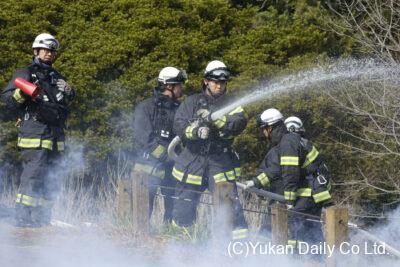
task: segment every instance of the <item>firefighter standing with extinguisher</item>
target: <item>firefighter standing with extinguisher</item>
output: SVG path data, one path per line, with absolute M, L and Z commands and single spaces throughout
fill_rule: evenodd
M 16 199 L 16 225 L 23 227 L 39 227 L 50 223 L 52 207 L 58 187 L 58 177 L 49 173 L 49 169 L 56 166 L 55 160 L 59 159 L 60 154 L 64 149 L 64 143 L 65 139 L 64 130 L 69 111 L 68 106 L 75 96 L 75 93 L 66 80 L 53 66 L 60 43 L 51 34 L 43 33 L 35 38 L 32 46 L 34 55 L 32 63 L 28 66 L 17 70 L 3 92 L 3 98 L 11 112 L 17 112 L 20 124 L 17 144 L 21 151 L 23 168 L 20 180 L 21 184 Z M 38 91 L 30 92 L 28 87 L 32 88 L 38 86 Z
M 165 208 L 164 219 L 165 223 L 171 221 L 173 204 L 174 187 L 176 182 L 171 173 L 173 164 L 167 157 L 167 148 L 169 143 L 175 136 L 173 132 L 173 121 L 175 113 L 179 106 L 178 98 L 182 96 L 183 87 L 187 77 L 186 72 L 173 67 L 166 67 L 161 70 L 157 79 L 157 84 L 153 96 L 142 101 L 136 108 L 134 114 L 134 121 L 135 143 L 138 152 L 138 156 L 134 167 L 134 171 L 144 173 L 148 175 L 149 197 L 149 210 L 151 215 L 153 208 L 155 196 L 159 185 L 162 194 L 164 195 L 164 207 Z
M 226 92 L 227 82 L 231 74 L 223 62 L 216 60 L 209 63 L 205 69 L 202 92 L 188 97 L 181 105 L 176 113 L 174 123 L 174 131 L 183 141 L 184 149 L 177 158 L 172 174 L 178 180 L 173 215 L 174 222 L 180 226 L 189 226 L 193 224 L 196 218 L 196 211 L 201 192 L 221 182 L 229 182 L 233 184 L 233 191 L 231 195 L 234 200 L 234 212 L 232 238 L 237 239 L 246 238 L 248 232 L 241 205 L 238 198 L 238 194 L 235 182 L 240 176 L 240 167 L 239 160 L 232 146 L 235 137 L 243 131 L 247 124 L 247 120 L 242 107 L 237 107 L 221 118 L 212 120 L 211 113 L 225 106 L 231 99 L 227 97 Z

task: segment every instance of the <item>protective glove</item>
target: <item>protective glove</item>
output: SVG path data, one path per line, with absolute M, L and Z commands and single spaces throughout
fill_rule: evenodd
M 294 206 L 291 204 L 286 204 L 286 206 L 288 210 L 293 209 Z
M 208 139 L 210 131 L 210 128 L 206 126 L 201 126 L 203 127 L 199 127 L 197 131 L 197 136 L 201 139 L 205 140 Z
M 253 180 L 250 180 L 245 182 L 246 186 L 244 189 L 245 190 L 249 189 L 255 186 L 255 184 Z
M 70 95 L 72 91 L 72 89 L 66 81 L 62 79 L 58 79 L 56 84 L 59 91 L 63 92 L 68 95 Z
M 211 115 L 210 111 L 206 109 L 199 109 L 196 114 L 205 122 L 208 123 L 212 122 Z

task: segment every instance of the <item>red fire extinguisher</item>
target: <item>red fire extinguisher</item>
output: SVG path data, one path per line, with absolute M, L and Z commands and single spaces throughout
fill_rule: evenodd
M 17 88 L 21 89 L 25 94 L 30 96 L 33 98 L 31 99 L 36 99 L 40 91 L 40 87 L 39 86 L 28 81 L 20 77 L 17 77 L 14 82 Z

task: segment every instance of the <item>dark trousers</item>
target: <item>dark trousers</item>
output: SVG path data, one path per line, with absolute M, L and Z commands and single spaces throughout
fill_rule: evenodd
M 289 212 L 289 240 L 293 240 L 305 242 L 309 244 L 316 244 L 324 240 L 322 231 L 321 227 L 321 223 L 307 220 L 306 219 L 317 220 L 313 218 L 310 218 L 305 215 L 298 214 Z M 316 216 L 319 218 L 321 215 L 321 206 L 315 203 L 311 197 L 299 197 L 296 202 L 293 211 L 300 212 Z
M 55 169 L 50 172 L 49 167 L 54 165 L 56 166 L 55 162 L 59 157 L 59 152 L 40 148 L 38 149 L 24 149 L 21 151 L 22 157 L 22 165 L 23 169 L 20 180 L 20 185 L 17 197 L 16 212 L 16 216 L 17 222 L 30 223 L 40 225 L 50 223 L 52 205 L 59 190 L 60 180 Z
M 201 195 L 209 186 L 207 185 L 195 185 L 182 182 L 178 182 L 176 186 L 176 191 L 175 195 L 177 198 L 175 199 L 173 213 L 173 219 L 178 225 L 183 226 L 191 226 L 196 220 L 197 212 L 197 208 Z M 233 225 L 234 229 L 239 228 L 247 228 L 247 224 L 244 217 L 243 210 L 239 198 L 237 188 L 234 182 L 234 189 L 231 193 L 231 198 L 233 201 Z M 209 191 L 213 191 L 212 185 L 211 187 Z
M 170 222 L 172 219 L 172 215 L 174 202 L 173 197 L 175 193 L 175 189 L 176 181 L 172 175 L 170 170 L 166 170 L 165 177 L 161 179 L 160 177 L 149 176 L 149 184 L 148 182 L 149 190 L 149 218 L 151 215 L 153 210 L 155 195 L 156 197 L 158 187 L 160 187 L 160 191 L 163 196 L 164 204 L 164 222 Z

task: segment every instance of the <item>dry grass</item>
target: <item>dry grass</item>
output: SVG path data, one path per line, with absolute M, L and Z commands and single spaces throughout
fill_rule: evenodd
M 124 244 L 136 244 L 140 237 L 134 232 L 132 224 L 128 221 L 119 221 L 117 214 L 117 201 L 116 194 L 119 181 L 128 177 L 130 160 L 120 156 L 115 164 L 108 163 L 104 177 L 90 177 L 93 182 L 90 186 L 84 183 L 85 177 L 89 171 L 84 164 L 82 148 L 76 147 L 71 150 L 76 152 L 66 155 L 64 160 L 60 163 L 62 172 L 53 173 L 59 180 L 61 184 L 53 209 L 53 219 L 71 224 L 78 228 L 90 226 L 101 230 L 111 237 L 117 238 Z M 203 194 L 199 204 L 196 224 L 189 228 L 179 228 L 163 223 L 164 210 L 162 196 L 157 196 L 153 213 L 150 221 L 152 237 L 160 245 L 166 240 L 184 240 L 192 243 L 203 242 L 210 236 L 210 228 L 212 216 L 212 206 L 205 204 L 212 202 L 211 195 Z M 245 202 L 241 194 L 241 202 L 246 203 L 243 208 L 253 210 L 265 210 L 265 202 L 254 195 L 247 195 Z M 9 188 L 0 195 L 0 204 L 10 207 L 14 207 L 16 188 Z M 260 225 L 262 214 L 250 212 L 244 212 L 250 228 L 256 229 Z

